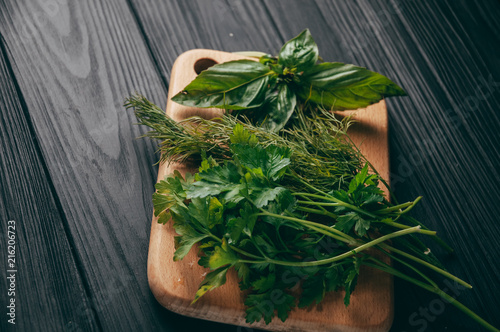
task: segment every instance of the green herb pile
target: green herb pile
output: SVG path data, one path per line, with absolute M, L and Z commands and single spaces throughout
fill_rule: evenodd
M 306 29 L 298 36 L 285 44 L 276 58 L 265 54 L 258 61 L 242 60 L 218 64 L 204 71 L 172 100 L 184 105 L 200 107 L 215 107 L 231 110 L 213 121 L 195 117 L 176 122 L 166 116 L 162 110 L 140 95 L 129 97 L 126 108 L 134 108 L 139 123 L 153 129 L 144 136 L 161 140 L 162 162 L 185 161 L 199 164 L 198 172 L 183 177 L 177 172 L 158 182 L 153 196 L 154 212 L 161 224 L 172 222 L 177 234 L 174 260 L 180 260 L 191 250 L 198 250 L 200 265 L 210 269 L 194 297 L 193 303 L 207 292 L 225 284 L 227 270 L 236 269 L 240 282 L 240 289 L 245 290 L 246 320 L 250 323 L 263 320 L 268 324 L 276 315 L 284 322 L 294 307 L 307 307 L 320 303 L 328 292 L 345 290 L 344 303 L 348 305 L 362 266 L 375 268 L 399 277 L 443 297 L 490 330 L 497 330 L 439 288 L 432 276 L 442 275 L 470 288 L 469 284 L 448 273 L 416 235 L 427 236 L 449 249 L 434 233 L 407 214 L 421 198 L 402 204 L 390 203 L 378 185 L 384 181 L 351 142 L 346 132 L 351 122 L 349 117 L 339 120 L 329 111 L 364 107 L 389 96 L 404 95 L 404 91 L 386 77 L 359 67 L 338 63 L 318 63 L 318 48 Z M 402 272 L 388 262 L 390 258 L 406 268 Z

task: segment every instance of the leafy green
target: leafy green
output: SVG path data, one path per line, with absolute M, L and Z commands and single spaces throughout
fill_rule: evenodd
M 262 320 L 269 323 L 275 315 L 284 321 L 288 316 L 288 312 L 297 305 L 301 307 L 308 306 L 321 302 L 327 292 L 344 289 L 346 306 L 355 288 L 362 260 L 356 254 L 356 248 L 368 248 L 378 243 L 369 236 L 374 224 L 388 225 L 398 216 L 397 212 L 385 212 L 386 202 L 383 198 L 383 193 L 377 186 L 379 179 L 378 175 L 369 173 L 368 166 L 362 167 L 342 189 L 335 189 L 326 194 L 316 190 L 309 192 L 299 192 L 289 185 L 286 175 L 290 173 L 294 152 L 287 146 L 265 145 L 242 124 L 236 124 L 227 138 L 227 152 L 230 157 L 219 163 L 210 155 L 203 154 L 203 160 L 195 176 L 187 174 L 185 179 L 177 172 L 158 183 L 154 199 L 155 215 L 171 215 L 177 233 L 174 260 L 182 259 L 197 243 L 199 250 L 199 264 L 212 270 L 201 285 L 195 297 L 195 302 L 210 290 L 224 284 L 227 270 L 233 266 L 238 272 L 241 290 L 248 290 L 246 301 L 247 308 L 246 317 L 249 322 Z M 333 251 L 330 246 L 317 246 L 326 237 L 335 239 Z M 303 290 L 297 302 L 291 291 L 300 284 Z M 312 211 L 319 216 L 333 218 L 310 220 L 308 214 Z M 404 234 L 410 234 L 418 230 L 410 228 Z M 340 254 L 346 257 L 338 262 Z M 325 206 L 324 210 L 312 208 L 317 207 Z
M 283 45 L 277 58 L 267 55 L 262 56 L 258 62 L 249 60 L 232 61 L 215 65 L 203 71 L 182 91 L 173 97 L 173 101 L 187 106 L 202 107 L 217 107 L 241 112 L 266 129 L 272 132 L 278 132 L 290 121 L 298 105 L 308 102 L 323 108 L 341 110 L 362 108 L 377 102 L 385 97 L 406 95 L 404 91 L 387 77 L 360 67 L 341 63 L 317 63 L 319 57 L 318 47 L 307 28 L 297 36 Z
M 297 104 L 297 99 L 295 94 L 289 86 L 283 83 L 277 85 L 276 90 L 271 93 L 266 99 L 266 102 L 263 106 L 264 109 L 273 110 L 268 112 L 264 112 L 256 120 L 262 127 L 272 132 L 275 132 L 284 127 L 285 125 L 291 117 Z
M 295 297 L 279 289 L 273 289 L 260 294 L 250 294 L 245 301 L 245 305 L 247 306 L 246 313 L 246 323 L 252 323 L 264 319 L 266 325 L 270 323 L 276 312 L 278 316 L 283 322 L 288 318 L 288 314 L 295 306 Z
M 271 74 L 273 73 L 268 67 L 254 61 L 248 60 L 238 60 L 215 65 L 204 71 L 184 89 L 173 97 L 172 101 L 188 106 L 199 107 L 213 107 L 237 110 L 258 107 L 264 103 L 264 98 Z
M 228 245 L 226 241 L 223 241 L 220 247 L 216 245 L 215 250 L 209 259 L 209 267 L 212 269 L 216 269 L 223 266 L 230 264 L 232 265 L 238 262 L 238 257 Z
M 347 110 L 360 108 L 368 106 L 379 101 L 384 97 L 397 96 L 405 96 L 406 94 L 400 87 L 383 75 L 373 72 L 364 68 L 342 63 L 323 63 L 315 66 L 304 73 L 301 78 L 302 84 L 298 94 L 302 99 L 310 101 L 329 109 L 342 110 Z
M 208 234 L 202 234 L 198 232 L 192 227 L 185 223 L 180 223 L 178 222 L 174 224 L 174 228 L 178 236 L 175 237 L 175 246 L 176 250 L 174 254 L 174 261 L 177 261 L 183 259 L 191 249 L 193 245 L 208 237 Z
M 315 65 L 318 60 L 318 48 L 311 35 L 308 29 L 306 29 L 297 36 L 284 44 L 279 53 L 278 59 L 278 63 L 284 67 L 293 70 L 297 72 L 301 72 Z
M 199 300 L 202 296 L 208 292 L 225 284 L 226 280 L 226 276 L 229 266 L 225 267 L 222 267 L 213 271 L 209 272 L 205 277 L 205 278 L 200 285 L 198 291 L 196 292 L 194 300 L 193 299 L 192 304 Z
M 241 189 L 240 179 L 241 177 L 236 166 L 230 163 L 224 166 L 216 166 L 205 169 L 196 175 L 196 181 L 189 186 L 186 191 L 186 197 L 188 198 L 205 197 L 209 195 L 217 195 L 221 193 L 227 193 L 226 199 L 234 198 L 235 194 Z

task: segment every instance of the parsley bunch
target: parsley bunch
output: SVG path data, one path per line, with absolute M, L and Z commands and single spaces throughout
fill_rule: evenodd
M 241 280 L 241 290 L 249 289 L 245 303 L 247 307 L 247 322 L 253 322 L 263 318 L 268 324 L 276 313 L 284 322 L 297 300 L 291 291 L 302 285 L 303 289 L 299 296 L 298 306 L 303 307 L 320 302 L 328 291 L 342 289 L 346 291 L 344 302 L 348 306 L 350 295 L 355 287 L 360 265 L 374 255 L 366 254 L 367 249 L 381 244 L 389 239 L 417 232 L 434 234 L 416 227 L 406 227 L 402 230 L 375 237 L 368 233 L 373 224 L 390 225 L 395 217 L 402 213 L 383 204 L 383 193 L 377 186 L 377 175 L 369 175 L 367 165 L 350 182 L 348 191 L 338 190 L 322 195 L 293 191 L 288 188 L 284 178 L 289 169 L 292 152 L 289 148 L 275 145 L 262 146 L 257 138 L 238 123 L 231 134 L 228 149 L 231 159 L 220 165 L 211 157 L 204 157 L 198 172 L 193 176 L 187 175 L 185 179 L 177 173 L 158 183 L 153 198 L 155 213 L 161 223 L 166 223 L 172 218 L 177 234 L 174 260 L 182 259 L 195 244 L 199 244 L 200 256 L 199 264 L 212 270 L 206 277 L 195 296 L 195 302 L 208 291 L 224 284 L 227 271 L 235 267 Z M 321 221 L 309 220 L 309 215 L 321 215 L 331 217 Z M 264 310 L 259 306 L 263 301 L 271 307 Z M 326 239 L 330 242 L 328 247 L 318 245 Z M 280 294 L 278 302 L 275 294 Z

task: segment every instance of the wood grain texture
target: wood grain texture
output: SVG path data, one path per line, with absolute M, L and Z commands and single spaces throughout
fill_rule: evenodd
M 24 113 L 21 98 L 17 93 L 15 83 L 4 57 L 4 49 L 0 38 L 0 236 L 1 268 L 0 272 L 2 317 L 0 324 L 0 331 L 32 331 L 36 330 L 49 331 L 71 331 L 72 327 L 77 325 L 86 330 L 96 330 L 99 325 L 84 284 L 72 252 L 71 244 L 67 239 L 64 224 L 64 219 L 59 210 L 43 165 L 43 160 L 40 156 L 36 140 L 33 136 L 32 129 Z M 14 232 L 14 250 L 15 268 L 7 267 L 8 237 L 13 235 L 9 230 Z M 15 325 L 9 324 L 6 307 L 11 298 L 15 299 Z M 11 288 L 7 277 L 12 275 L 7 270 L 15 270 L 15 287 Z M 15 229 L 8 228 L 9 221 L 15 221 Z M 8 291 L 14 290 L 15 294 L 7 295 Z M 45 316 L 51 319 L 38 319 Z M 37 320 L 29 320 L 34 316 Z
M 71 2 L 66 0 L 22 1 L 6 0 L 0 3 L 0 33 L 5 39 L 10 62 L 35 130 L 31 134 L 39 141 L 49 180 L 54 182 L 54 198 L 60 202 L 63 223 L 68 231 L 54 246 L 64 251 L 67 241 L 81 265 L 83 281 L 88 282 L 91 305 L 104 330 L 205 330 L 234 331 L 236 327 L 189 319 L 170 313 L 157 304 L 146 285 L 146 262 L 149 222 L 152 209 L 150 197 L 156 177 L 154 146 L 146 141 L 133 141 L 141 129 L 129 125 L 136 120 L 122 110 L 123 99 L 133 90 L 141 91 L 160 105 L 164 105 L 170 69 L 179 54 L 192 48 L 207 48 L 227 51 L 258 50 L 275 54 L 283 42 L 299 33 L 304 28 L 310 28 L 326 61 L 340 61 L 362 65 L 388 76 L 408 91 L 410 97 L 388 100 L 392 179 L 393 187 L 401 202 L 423 194 L 424 199 L 412 213 L 434 229 L 457 249 L 456 256 L 446 256 L 436 250 L 450 270 L 473 284 L 474 290 L 468 291 L 449 287 L 457 298 L 496 326 L 500 327 L 500 281 L 498 240 L 500 139 L 498 107 L 500 103 L 500 5 L 498 1 L 365 0 L 317 1 L 281 0 L 212 0 L 126 0 Z M 411 286 L 395 280 L 396 311 L 392 331 L 479 331 L 478 326 L 452 306 Z M 37 292 L 41 303 L 52 303 L 51 309 L 29 317 L 40 329 L 53 330 L 46 317 L 54 311 L 72 311 L 65 294 L 60 292 L 61 303 L 56 305 L 49 285 Z M 37 244 L 39 234 L 32 233 L 28 240 L 31 260 L 57 260 Z M 19 193 L 14 199 L 28 195 L 10 169 L 3 189 Z M 37 207 L 39 221 L 51 212 Z M 41 274 L 46 270 L 39 263 L 32 272 Z M 83 329 L 96 330 L 100 328 L 80 322 Z M 3 88 L 7 96 L 13 96 L 9 88 Z M 54 281 L 66 272 L 54 273 Z M 8 110 L 17 106 L 9 101 Z M 19 137 L 29 143 L 30 137 Z
M 226 284 L 205 295 L 192 306 L 191 303 L 201 282 L 209 271 L 197 264 L 197 250 L 193 249 L 182 261 L 173 262 L 175 248 L 174 238 L 176 234 L 171 222 L 166 226 L 159 224 L 157 218 L 153 217 L 148 260 L 148 280 L 153 293 L 161 304 L 172 311 L 193 317 L 243 326 L 245 322 L 243 293 L 239 290 L 237 274 L 231 270 Z M 275 318 L 268 326 L 262 321 L 248 326 L 254 328 L 261 328 L 277 331 L 337 331 L 341 332 L 388 331 L 393 320 L 393 300 L 392 277 L 379 271 L 366 268 L 361 271 L 358 283 L 348 308 L 343 303 L 344 294 L 340 292 L 328 294 L 320 306 L 306 309 L 293 310 L 285 323 Z M 357 123 L 351 127 L 349 132 L 353 141 L 361 146 L 361 150 L 383 176 L 388 177 L 389 168 L 387 112 L 383 101 L 366 109 L 353 112 Z M 222 110 L 187 107 L 174 103 L 170 99 L 179 92 L 196 77 L 195 67 L 199 61 L 208 59 L 217 63 L 246 58 L 231 53 L 199 49 L 186 52 L 179 56 L 173 65 L 169 89 L 169 98 L 166 111 L 167 115 L 177 121 L 197 115 L 209 119 L 220 115 Z M 182 164 L 161 164 L 157 175 L 159 181 L 177 170 L 183 174 L 197 170 Z
M 0 27 L 7 47 L 10 51 L 9 58 L 26 103 L 50 178 L 58 197 L 75 254 L 82 265 L 82 271 L 91 295 L 91 304 L 102 327 L 106 331 L 155 330 L 164 324 L 164 317 L 154 311 L 159 307 L 151 294 L 147 283 L 146 270 L 149 218 L 151 211 L 151 196 L 157 172 L 150 166 L 155 163 L 154 147 L 150 142 L 134 140 L 140 133 L 132 113 L 122 107 L 125 97 L 135 90 L 141 91 L 157 102 L 165 103 L 166 93 L 126 3 L 122 1 L 65 2 L 2 1 L 0 5 Z M 45 314 L 33 318 L 41 325 L 51 317 L 48 309 Z M 73 330 L 99 330 L 91 326 L 78 324 Z M 45 253 L 41 248 L 33 248 L 33 260 Z M 35 216 L 38 222 L 49 222 L 50 215 Z M 67 239 L 63 236 L 55 236 L 51 241 L 64 243 Z M 30 223 L 29 216 L 19 216 L 19 222 Z M 23 34 L 23 26 L 30 23 L 30 34 Z M 56 301 L 48 295 L 43 300 Z M 70 300 L 72 296 L 68 294 L 63 296 Z M 51 252 L 54 257 L 61 253 Z
M 181 1 L 163 2 L 150 0 L 144 5 L 132 0 L 154 57 L 165 76 L 173 63 L 172 49 L 180 53 L 194 47 L 214 48 L 229 51 L 255 49 L 275 54 L 284 41 L 296 35 L 304 28 L 310 28 L 325 60 L 354 63 L 382 73 L 395 81 L 408 91 L 409 97 L 388 101 L 391 155 L 391 177 L 396 194 L 401 201 L 413 199 L 419 195 L 425 196 L 414 215 L 434 229 L 457 250 L 455 255 L 449 257 L 433 247 L 451 271 L 473 284 L 474 290 L 468 291 L 455 289 L 457 298 L 495 325 L 500 327 L 500 318 L 497 314 L 500 299 L 492 294 L 499 293 L 500 281 L 497 263 L 500 259 L 497 241 L 500 231 L 498 226 L 499 204 L 498 150 L 500 121 L 498 116 L 500 71 L 499 47 L 500 29 L 497 18 L 500 13 L 498 1 L 484 1 L 479 4 L 465 1 L 320 1 L 257 1 Z M 396 313 L 393 331 L 441 331 L 445 329 L 457 331 L 475 331 L 481 328 L 448 303 L 442 307 L 439 299 L 401 281 L 396 281 Z

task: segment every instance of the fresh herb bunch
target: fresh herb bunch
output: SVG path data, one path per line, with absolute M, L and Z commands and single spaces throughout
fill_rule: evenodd
M 321 302 L 327 292 L 341 289 L 345 290 L 344 304 L 349 305 L 350 294 L 354 291 L 360 268 L 365 262 L 386 267 L 385 263 L 372 253 L 367 253 L 367 249 L 374 247 L 384 252 L 394 249 L 385 242 L 389 239 L 414 233 L 435 235 L 433 232 L 395 223 L 394 219 L 401 215 L 403 206 L 409 209 L 415 202 L 396 207 L 388 207 L 384 202 L 383 192 L 378 188 L 378 175 L 369 174 L 367 165 L 350 181 L 348 191 L 336 190 L 325 193 L 315 189 L 316 193 L 291 191 L 284 176 L 290 171 L 292 150 L 286 147 L 274 145 L 263 146 L 257 137 L 244 128 L 240 123 L 234 127 L 228 146 L 228 152 L 231 158 L 220 165 L 211 157 L 205 157 L 194 177 L 188 174 L 184 180 L 178 172 L 158 183 L 153 198 L 155 213 L 161 223 L 167 223 L 172 218 L 177 234 L 174 260 L 182 259 L 195 244 L 199 244 L 200 254 L 199 264 L 212 270 L 201 284 L 193 302 L 198 300 L 206 292 L 224 284 L 227 271 L 231 268 L 237 269 L 241 290 L 246 290 L 247 322 L 251 323 L 263 319 L 268 324 L 275 314 L 283 321 L 288 317 L 288 312 L 295 306 L 296 300 L 292 290 L 302 285 L 303 291 L 297 295 L 299 308 Z M 275 306 L 269 310 L 261 310 L 259 305 L 264 301 Z M 319 246 L 324 239 L 329 239 L 329 246 Z M 280 301 L 270 301 L 280 293 Z M 404 229 L 393 232 L 394 227 Z
M 318 63 L 318 48 L 307 28 L 296 37 L 289 41 L 281 48 L 278 57 L 267 55 L 260 57 L 259 62 L 248 60 L 231 61 L 215 65 L 202 72 L 182 91 L 173 97 L 172 101 L 188 106 L 199 107 L 213 107 L 242 112 L 248 117 L 268 130 L 276 132 L 283 128 L 292 116 L 296 109 L 307 102 L 331 110 L 341 110 L 362 108 L 377 102 L 386 97 L 406 95 L 405 91 L 385 76 L 364 68 L 337 62 L 328 62 Z
M 389 202 L 378 185 L 384 181 L 352 143 L 346 132 L 351 119 L 338 120 L 330 111 L 364 107 L 390 96 L 405 95 L 404 91 L 386 77 L 359 67 L 338 63 L 318 63 L 318 48 L 306 29 L 298 36 L 285 44 L 277 57 L 261 56 L 259 62 L 243 60 L 219 64 L 204 71 L 172 100 L 187 106 L 222 108 L 232 110 L 214 121 L 193 117 L 178 123 L 167 117 L 162 110 L 140 95 L 130 97 L 124 106 L 134 109 L 140 124 L 153 128 L 145 136 L 161 140 L 161 162 L 194 161 L 201 165 L 197 173 L 184 178 L 177 172 L 158 182 L 153 199 L 155 215 L 160 223 L 173 222 L 177 234 L 174 260 L 182 259 L 196 244 L 199 250 L 199 264 L 210 269 L 195 296 L 193 303 L 207 292 L 224 284 L 228 269 L 237 269 L 241 289 L 245 291 L 246 318 L 249 323 L 263 319 L 268 324 L 276 314 L 283 322 L 295 306 L 306 307 L 321 302 L 327 292 L 345 289 L 344 303 L 348 305 L 362 266 L 372 267 L 401 278 L 444 298 L 491 331 L 499 331 L 442 290 L 422 268 L 446 277 L 468 288 L 469 284 L 448 273 L 415 234 L 430 236 L 445 248 L 450 249 L 431 231 L 407 214 L 421 198 L 402 204 Z M 387 262 L 389 258 L 407 269 L 401 271 Z M 262 310 L 261 303 L 273 304 L 272 310 Z M 319 245 L 328 240 L 328 246 Z

